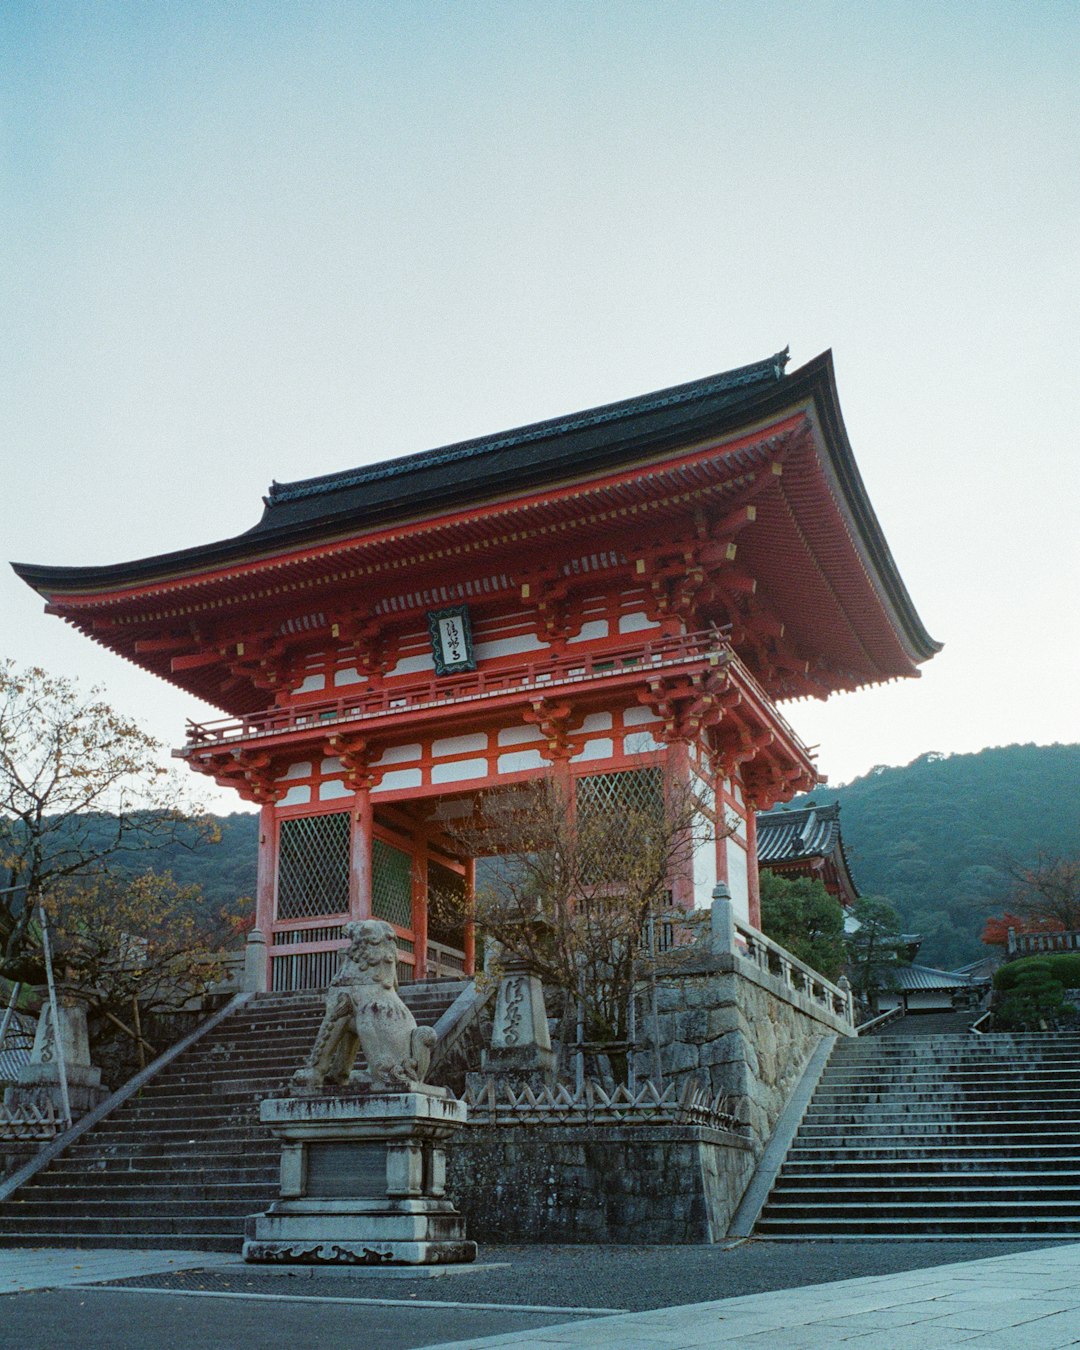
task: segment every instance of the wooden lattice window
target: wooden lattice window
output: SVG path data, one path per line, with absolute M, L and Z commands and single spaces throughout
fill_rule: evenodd
M 349 895 L 349 841 L 350 817 L 346 811 L 319 815 L 282 819 L 279 828 L 277 907 L 277 920 L 303 919 L 348 913 Z
M 372 860 L 372 915 L 404 929 L 412 929 L 412 861 L 410 855 L 377 838 L 373 841 Z
M 639 819 L 643 816 L 659 819 L 663 812 L 663 785 L 662 770 L 658 768 L 648 768 L 582 776 L 576 780 L 575 799 L 579 816 L 591 812 L 624 816 L 630 819 Z

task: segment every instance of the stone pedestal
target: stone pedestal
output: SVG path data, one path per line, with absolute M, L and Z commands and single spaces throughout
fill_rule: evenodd
M 69 992 L 61 992 L 58 998 L 58 1023 L 72 1118 L 77 1118 L 92 1109 L 108 1096 L 108 1089 L 101 1084 L 101 1070 L 91 1063 L 85 1003 Z M 63 1111 L 59 1059 L 50 1003 L 46 1002 L 40 1012 L 30 1060 L 21 1068 L 15 1085 L 5 1090 L 4 1105 L 15 1106 L 31 1104 L 40 1107 L 48 1100 L 58 1114 Z
M 465 1238 L 464 1220 L 445 1194 L 445 1140 L 468 1119 L 464 1102 L 432 1092 L 378 1093 L 350 1097 L 329 1095 L 266 1100 L 261 1103 L 260 1117 L 282 1141 L 280 1198 L 266 1212 L 248 1219 L 243 1255 L 247 1262 L 354 1265 L 424 1265 L 474 1261 L 477 1245 Z
M 484 1075 L 495 1075 L 516 1085 L 526 1083 L 533 1088 L 552 1085 L 554 1078 L 555 1059 L 550 1038 L 542 981 L 526 962 L 506 960 L 497 996 L 490 1049 L 483 1056 Z

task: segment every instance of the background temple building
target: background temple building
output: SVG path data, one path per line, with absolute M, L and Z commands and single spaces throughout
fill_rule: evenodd
M 809 805 L 799 809 L 779 809 L 758 814 L 757 823 L 758 863 L 783 878 L 804 877 L 821 881 L 830 895 L 846 908 L 859 898 L 859 891 L 852 876 L 841 833 L 839 802 L 823 806 Z
M 381 916 L 396 927 L 402 979 L 473 969 L 473 934 L 429 921 L 429 891 L 469 891 L 475 862 L 454 845 L 444 826 L 473 813 L 479 793 L 553 773 L 582 800 L 609 808 L 648 799 L 665 780 L 693 789 L 702 816 L 720 827 L 670 879 L 672 905 L 692 909 L 723 879 L 743 920 L 758 924 L 756 816 L 819 781 L 813 757 L 778 705 L 911 675 L 938 649 L 914 611 L 868 500 L 844 431 L 829 353 L 786 375 L 786 352 L 737 370 L 577 414 L 321 478 L 271 486 L 259 524 L 231 539 L 130 563 L 86 568 L 16 566 L 53 612 L 110 649 L 222 710 L 222 720 L 191 726 L 181 754 L 190 766 L 262 807 L 256 925 L 267 937 L 271 989 L 303 989 L 327 984 L 348 917 Z

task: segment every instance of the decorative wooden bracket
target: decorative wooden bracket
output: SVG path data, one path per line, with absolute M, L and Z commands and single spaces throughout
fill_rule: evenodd
M 540 571 L 522 575 L 520 592 L 522 599 L 528 601 L 539 615 L 539 635 L 555 646 L 565 642 L 571 634 L 570 608 L 568 604 L 568 598 L 575 579 L 554 571 Z
M 662 721 L 664 738 L 667 743 L 696 740 L 704 728 L 719 722 L 726 708 L 732 706 L 740 697 L 737 691 L 728 688 L 729 674 L 724 663 L 690 675 L 660 675 L 649 678 L 646 689 L 638 691 L 638 700 L 650 708 Z
M 367 738 L 355 735 L 337 734 L 329 737 L 326 742 L 327 752 L 339 758 L 345 770 L 344 782 L 355 791 L 371 788 L 381 775 L 370 766 L 373 753 L 373 743 Z
M 570 704 L 537 698 L 532 701 L 530 707 L 523 711 L 523 720 L 529 724 L 536 725 L 545 737 L 547 744 L 544 754 L 553 762 L 569 760 L 571 754 L 568 733 L 571 710 Z
M 242 799 L 263 804 L 273 804 L 286 794 L 286 786 L 275 781 L 275 766 L 273 758 L 268 752 L 243 750 L 223 750 L 192 756 L 188 761 L 191 768 L 212 777 L 219 785 L 234 789 Z

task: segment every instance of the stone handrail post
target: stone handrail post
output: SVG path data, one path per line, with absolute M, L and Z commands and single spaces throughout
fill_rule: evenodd
M 244 952 L 243 991 L 249 993 L 263 993 L 268 991 L 268 968 L 265 933 L 253 928 L 248 934 Z
M 734 953 L 736 949 L 735 918 L 729 889 L 722 881 L 712 890 L 711 923 L 711 935 L 713 950 L 720 954 Z

